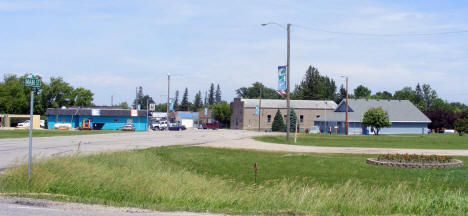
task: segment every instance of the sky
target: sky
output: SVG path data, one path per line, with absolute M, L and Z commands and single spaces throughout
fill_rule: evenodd
M 321 74 L 334 78 L 338 87 L 346 81 L 340 76 L 348 76 L 350 91 L 361 84 L 371 89 L 373 93 L 380 91 L 393 92 L 407 86 L 414 87 L 418 83 L 428 83 L 435 89 L 440 97 L 451 102 L 468 103 L 468 33 L 432 35 L 413 35 L 419 34 L 468 30 L 468 1 L 433 1 L 429 0 L 399 1 L 346 0 L 340 1 L 281 0 L 269 1 L 136 1 L 85 1 L 0 0 L 0 71 L 1 75 L 35 73 L 48 80 L 52 77 L 62 77 L 74 87 L 83 87 L 93 91 L 95 105 L 110 105 L 112 94 L 115 104 L 125 101 L 131 103 L 135 96 L 135 90 L 138 85 L 158 103 L 164 103 L 167 99 L 167 73 L 171 74 L 171 97 L 177 89 L 182 93 L 187 86 L 191 101 L 197 91 L 202 91 L 203 96 L 212 82 L 221 86 L 223 100 L 231 101 L 236 95 L 235 90 L 258 81 L 274 89 L 277 84 L 277 66 L 286 64 L 286 24 L 291 22 L 291 86 L 300 83 L 309 65 L 317 67 Z M 267 22 L 275 22 L 283 26 L 275 25 L 260 26 Z M 366 33 L 360 35 L 346 33 Z

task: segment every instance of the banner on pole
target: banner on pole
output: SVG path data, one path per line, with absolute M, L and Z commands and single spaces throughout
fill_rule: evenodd
M 174 100 L 175 99 L 171 98 L 169 100 L 169 111 L 173 111 L 174 109 Z
M 256 115 L 258 116 L 259 114 L 259 106 L 257 104 L 255 114 Z
M 286 94 L 286 90 L 287 86 L 286 80 L 287 66 L 278 66 L 278 86 L 276 92 L 281 95 L 282 95 Z
M 155 105 L 156 104 L 152 103 L 149 105 L 149 109 L 152 111 L 156 110 L 155 109 Z

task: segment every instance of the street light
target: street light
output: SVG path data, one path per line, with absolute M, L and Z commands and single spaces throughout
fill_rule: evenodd
M 290 134 L 290 28 L 291 24 L 288 23 L 286 28 L 287 32 L 287 67 L 286 65 L 287 71 L 287 75 L 286 73 L 287 79 L 287 86 L 286 90 L 287 100 L 287 113 L 286 124 L 287 128 L 286 141 L 289 142 Z M 284 29 L 284 26 L 274 22 L 268 22 L 270 23 L 265 23 L 260 25 L 265 26 L 271 24 L 277 25 Z
M 345 124 L 345 135 L 348 135 L 348 123 L 349 125 L 348 118 L 348 106 L 349 108 L 348 99 L 348 76 L 341 75 L 343 76 L 340 77 L 345 77 L 346 79 L 346 107 Z

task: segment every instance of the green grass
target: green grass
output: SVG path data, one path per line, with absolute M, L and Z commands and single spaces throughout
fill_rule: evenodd
M 255 137 L 256 140 L 265 142 L 296 145 L 315 146 L 346 147 L 359 147 L 382 148 L 401 148 L 424 149 L 468 149 L 468 135 L 460 136 L 456 134 L 431 134 L 422 136 L 420 135 L 380 135 L 376 136 L 372 135 L 368 136 L 354 135 L 347 136 L 339 135 L 317 134 L 302 134 L 304 133 L 298 135 L 297 139 L 297 143 L 294 143 L 294 136 L 293 134 L 288 144 L 285 140 L 285 136 L 265 136 Z
M 84 131 L 71 131 L 49 130 L 33 130 L 33 137 L 40 137 L 61 136 L 83 135 L 99 134 L 114 133 L 116 133 L 123 132 L 121 131 L 106 130 Z M 13 130 L 0 130 L 0 139 L 5 138 L 24 138 L 29 137 L 29 130 L 25 129 L 17 129 Z
M 468 175 L 467 167 L 420 169 L 378 167 L 365 164 L 365 156 L 360 155 L 292 154 L 179 146 L 110 153 L 87 156 L 72 156 L 44 161 L 33 165 L 31 187 L 26 186 L 27 170 L 25 165 L 7 170 L 0 178 L 0 191 L 4 193 L 60 200 L 138 207 L 160 210 L 175 210 L 243 214 L 343 214 L 347 215 L 376 214 L 468 215 L 467 183 Z M 259 163 L 258 184 L 253 186 L 253 162 Z M 467 163 L 468 157 L 456 157 Z

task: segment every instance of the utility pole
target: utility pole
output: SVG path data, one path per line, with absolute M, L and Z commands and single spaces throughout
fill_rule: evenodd
M 147 115 L 146 113 L 147 119 L 147 129 L 146 129 L 148 132 L 149 128 L 149 106 L 148 101 L 149 103 L 149 98 L 147 98 Z
M 167 74 L 168 78 L 168 88 L 167 92 L 168 90 L 167 95 L 167 110 L 165 111 L 167 111 L 166 115 L 167 113 L 166 121 L 168 125 L 169 123 L 169 109 L 170 93 L 170 73 Z
M 348 118 L 348 109 L 349 105 L 348 102 L 348 76 L 346 76 L 346 111 L 345 126 L 345 134 L 348 135 L 348 123 L 349 125 Z
M 290 138 L 290 26 L 292 25 L 288 23 L 287 26 L 287 93 L 286 91 L 287 97 L 287 117 L 286 121 L 287 127 L 286 141 L 289 142 Z
M 286 77 L 287 75 L 287 85 L 286 89 L 287 101 L 287 114 L 286 121 L 287 127 L 286 140 L 288 143 L 290 139 L 290 30 L 291 24 L 288 23 L 287 26 L 286 31 L 287 29 L 287 67 L 286 65 L 287 72 Z M 270 23 L 265 23 L 260 25 L 265 26 L 270 24 L 274 24 L 279 26 L 284 29 L 284 26 L 277 23 L 272 22 L 268 22 Z
M 259 116 L 258 118 L 259 120 L 258 125 L 258 129 L 260 133 L 261 129 L 261 108 L 262 92 L 262 85 L 260 88 L 260 92 L 259 107 Z
M 134 104 L 135 104 L 135 105 L 134 109 L 138 109 L 137 106 L 138 108 L 138 103 L 137 105 L 138 101 L 137 99 L 138 97 L 138 87 L 136 87 L 136 96 Z

